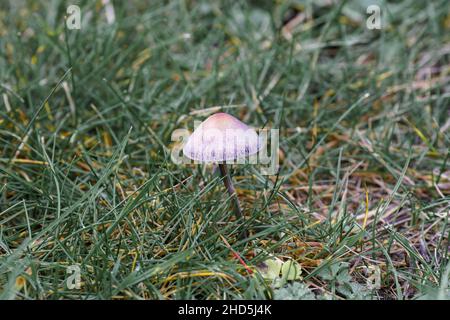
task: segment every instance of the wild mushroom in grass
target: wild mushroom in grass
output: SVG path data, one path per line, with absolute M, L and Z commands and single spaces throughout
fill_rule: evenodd
M 258 135 L 255 130 L 229 114 L 223 113 L 218 113 L 209 117 L 197 127 L 189 138 L 183 149 L 184 155 L 192 160 L 204 163 L 217 163 L 226 188 L 230 196 L 233 203 L 233 209 L 237 219 L 243 219 L 241 207 L 228 170 L 227 164 L 236 160 L 241 160 L 248 156 L 256 154 L 260 148 L 260 143 Z M 249 236 L 245 227 L 240 235 L 241 239 Z

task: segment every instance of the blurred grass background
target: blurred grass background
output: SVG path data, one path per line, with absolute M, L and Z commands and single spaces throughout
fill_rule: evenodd
M 16 299 L 218 299 L 229 298 L 392 299 L 449 298 L 449 265 L 450 156 L 450 3 L 446 0 L 422 1 L 334 1 L 330 0 L 242 1 L 62 1 L 2 0 L 0 4 L 0 298 Z M 233 218 L 220 178 L 209 167 L 176 165 L 170 160 L 171 134 L 176 128 L 193 128 L 193 122 L 220 110 L 230 113 L 252 126 L 280 129 L 280 175 L 264 177 L 257 166 L 234 167 L 234 179 L 252 237 L 246 241 L 238 241 L 239 225 Z M 302 279 L 276 286 L 258 273 L 275 257 L 283 261 L 294 260 L 302 266 Z M 65 20 L 67 7 L 73 3 L 81 8 L 81 30 L 67 30 Z M 382 30 L 368 30 L 366 8 L 374 3 L 381 8 Z M 67 266 L 78 265 L 81 271 L 81 289 L 67 288 Z M 381 285 L 373 289 L 366 280 L 379 272 Z

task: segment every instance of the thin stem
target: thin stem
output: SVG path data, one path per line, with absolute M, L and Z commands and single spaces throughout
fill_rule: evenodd
M 219 164 L 220 173 L 223 178 L 224 184 L 229 194 L 232 199 L 233 205 L 233 209 L 237 219 L 242 219 L 244 218 L 235 189 L 232 182 L 231 178 L 228 172 L 228 169 L 226 164 Z M 243 232 L 241 233 L 239 237 L 240 239 L 247 238 L 248 236 L 247 230 L 244 228 Z

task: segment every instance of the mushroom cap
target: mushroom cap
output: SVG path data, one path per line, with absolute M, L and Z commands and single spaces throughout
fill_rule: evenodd
M 259 137 L 255 130 L 229 114 L 223 113 L 217 113 L 209 117 L 197 127 L 188 139 L 183 149 L 184 155 L 190 159 L 202 162 L 213 162 L 228 161 L 243 158 L 247 156 L 252 155 L 258 152 L 261 145 Z

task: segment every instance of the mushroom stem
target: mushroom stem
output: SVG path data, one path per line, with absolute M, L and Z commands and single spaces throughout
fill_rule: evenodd
M 223 178 L 224 184 L 228 192 L 232 199 L 233 203 L 233 209 L 237 219 L 243 219 L 244 217 L 242 213 L 238 198 L 230 176 L 228 172 L 228 169 L 226 164 L 219 164 L 220 173 Z M 243 231 L 239 236 L 240 239 L 247 238 L 248 236 L 247 229 L 246 231 L 245 227 Z

